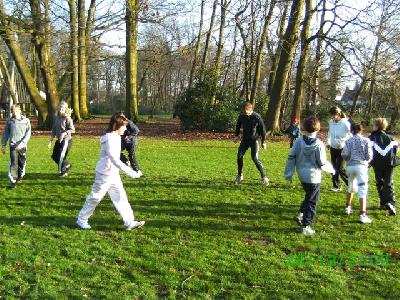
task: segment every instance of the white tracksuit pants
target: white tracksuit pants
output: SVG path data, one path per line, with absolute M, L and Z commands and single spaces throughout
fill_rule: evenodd
M 96 177 L 90 193 L 87 197 L 85 202 L 77 218 L 82 221 L 87 221 L 92 215 L 96 207 L 101 201 L 107 192 L 109 195 L 117 211 L 122 218 L 125 226 L 127 226 L 134 220 L 134 216 L 121 180 L 120 175 L 108 176 L 96 173 Z
M 361 198 L 365 199 L 367 198 L 368 190 L 368 167 L 362 164 L 358 165 L 348 166 L 346 172 L 348 176 L 348 192 L 351 193 L 358 193 L 358 197 Z

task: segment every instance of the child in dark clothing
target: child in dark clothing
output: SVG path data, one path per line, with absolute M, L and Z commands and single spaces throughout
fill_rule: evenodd
M 243 106 L 243 112 L 240 114 L 237 122 L 234 140 L 235 142 L 239 140 L 240 130 L 243 127 L 242 135 L 242 139 L 238 149 L 237 157 L 238 173 L 234 183 L 239 184 L 243 179 L 242 168 L 243 170 L 243 158 L 248 148 L 251 148 L 251 157 L 257 168 L 260 173 L 261 179 L 261 183 L 266 186 L 269 185 L 269 180 L 265 174 L 264 168 L 258 158 L 258 153 L 259 147 L 258 140 L 261 136 L 262 149 L 266 149 L 266 132 L 264 123 L 260 115 L 253 111 L 253 107 L 251 103 L 247 102 Z
M 294 118 L 291 125 L 289 127 L 286 131 L 290 140 L 290 148 L 292 148 L 294 142 L 300 135 L 300 131 L 299 120 L 298 118 Z
M 140 131 L 136 124 L 133 121 L 129 120 L 124 133 L 121 137 L 121 150 L 120 159 L 123 163 L 128 164 L 128 160 L 124 154 L 124 150 L 128 151 L 128 156 L 130 165 L 134 171 L 138 172 L 141 177 L 142 173 L 140 170 L 136 157 L 136 153 L 137 137 Z
M 57 115 L 54 120 L 49 142 L 48 147 L 50 149 L 54 136 L 57 140 L 54 146 L 52 155 L 52 159 L 57 163 L 58 167 L 59 176 L 64 177 L 68 175 L 68 172 L 72 165 L 67 161 L 67 156 L 70 150 L 72 143 L 72 133 L 75 133 L 75 129 L 71 117 L 72 110 L 68 106 L 66 102 L 62 101 L 59 106 L 58 110 Z
M 391 162 L 393 155 L 396 155 L 398 144 L 391 136 L 387 135 L 385 131 L 388 125 L 386 118 L 377 118 L 374 123 L 373 131 L 369 138 L 371 140 L 373 149 L 373 158 L 370 164 L 374 170 L 376 182 L 376 186 L 378 191 L 380 202 L 380 208 L 389 210 L 390 215 L 396 215 L 396 204 L 393 183 L 393 171 L 394 167 Z

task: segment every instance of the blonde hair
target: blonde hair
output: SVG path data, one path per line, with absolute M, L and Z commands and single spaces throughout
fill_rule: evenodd
M 17 109 L 18 111 L 18 108 L 21 112 L 21 108 L 19 104 L 13 104 L 11 107 L 11 113 L 14 115 Z
M 381 131 L 385 131 L 386 130 L 388 126 L 388 122 L 387 122 L 386 118 L 376 118 L 374 124 L 377 128 L 377 129 Z
M 67 107 L 65 111 L 65 114 L 67 117 L 71 117 L 72 113 L 73 113 L 73 109 L 68 107 Z

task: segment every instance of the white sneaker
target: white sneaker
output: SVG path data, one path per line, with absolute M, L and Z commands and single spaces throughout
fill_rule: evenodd
M 397 214 L 396 209 L 394 205 L 390 203 L 388 203 L 387 206 L 389 210 L 390 214 L 390 215 L 395 216 Z
M 342 188 L 340 187 L 338 188 L 332 188 L 331 190 L 334 192 L 341 192 L 342 190 Z
M 239 184 L 244 179 L 243 174 L 239 174 L 241 175 L 237 175 L 235 180 L 234 181 L 235 184 Z
M 265 177 L 261 179 L 261 183 L 266 186 L 268 186 L 270 182 L 268 178 L 269 177 Z
M 360 222 L 365 224 L 369 224 L 373 222 L 372 221 L 367 215 L 360 215 Z
M 300 232 L 305 235 L 311 235 L 315 234 L 315 230 L 313 230 L 309 225 L 304 227 L 302 227 L 304 226 L 300 227 Z
M 144 175 L 143 174 L 139 169 L 137 172 L 140 177 Z
M 82 229 L 87 230 L 91 229 L 91 227 L 88 223 L 87 221 L 82 221 L 78 219 L 77 219 L 76 223 L 78 226 L 79 227 Z
M 297 213 L 299 214 L 295 216 L 295 221 L 297 221 L 299 225 L 302 225 L 303 215 L 303 213 Z
M 352 212 L 352 207 L 351 206 L 347 206 L 345 209 L 345 214 L 350 215 Z
M 129 231 L 133 229 L 139 228 L 143 226 L 145 223 L 145 221 L 132 221 L 127 227 L 126 225 L 126 230 Z

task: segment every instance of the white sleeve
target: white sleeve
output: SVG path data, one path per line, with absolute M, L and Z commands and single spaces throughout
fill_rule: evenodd
M 110 140 L 107 140 L 106 144 L 105 145 L 105 150 L 107 155 L 110 159 L 113 164 L 119 169 L 126 173 L 129 177 L 134 178 L 138 178 L 140 177 L 139 173 L 133 170 L 121 161 L 120 159 L 119 152 L 117 157 L 116 152 L 117 151 L 112 151 L 112 145 L 110 145 Z

